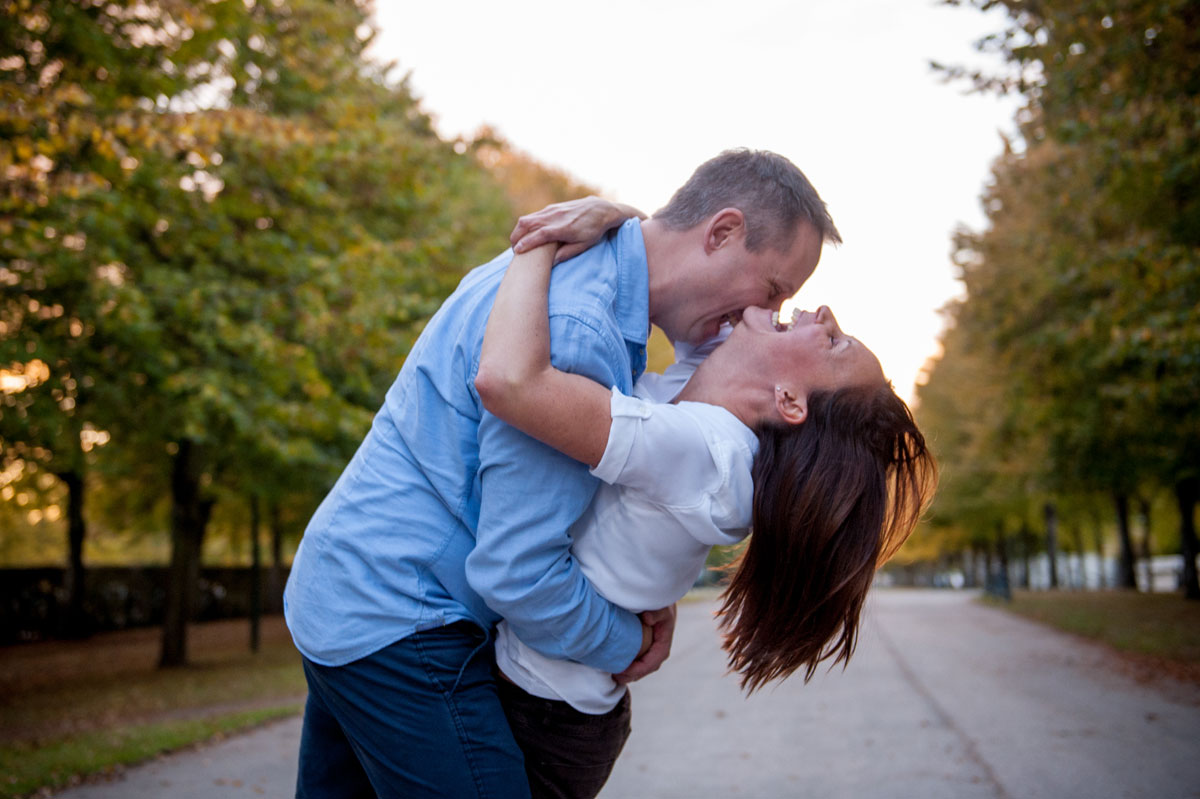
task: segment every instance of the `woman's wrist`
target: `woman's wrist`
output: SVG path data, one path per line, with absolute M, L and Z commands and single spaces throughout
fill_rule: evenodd
M 553 265 L 554 256 L 560 245 L 556 242 L 550 242 L 521 253 L 515 255 L 510 263 L 510 268 L 539 272 L 543 270 L 549 272 Z
M 644 621 L 641 623 L 642 631 L 642 642 L 635 660 L 640 659 L 645 655 L 650 648 L 653 642 L 653 626 L 647 625 Z

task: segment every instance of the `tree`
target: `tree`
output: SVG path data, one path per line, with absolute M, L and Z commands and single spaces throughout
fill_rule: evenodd
M 211 112 L 178 121 L 222 158 L 211 174 L 221 188 L 210 200 L 200 192 L 149 190 L 142 201 L 147 236 L 153 215 L 170 221 L 153 239 L 153 256 L 143 260 L 138 284 L 154 288 L 143 296 L 150 345 L 136 350 L 139 361 L 127 367 L 148 376 L 153 421 L 141 431 L 151 452 L 154 441 L 167 442 L 172 461 L 174 558 L 172 584 L 182 587 L 169 598 L 163 662 L 170 665 L 185 658 L 180 642 L 201 543 L 218 486 L 238 484 L 252 496 L 280 500 L 279 485 L 329 485 L 333 464 L 341 464 L 361 438 L 382 393 L 422 324 L 457 282 L 483 242 L 494 242 L 507 214 L 499 194 L 479 168 L 444 142 L 412 133 L 406 120 L 339 109 L 335 128 L 321 117 L 267 117 L 252 111 Z
M 502 186 L 514 215 L 525 214 L 551 204 L 598 193 L 596 189 L 581 183 L 565 172 L 545 166 L 528 154 L 518 149 L 490 127 L 485 126 L 476 132 L 468 147 L 478 160 Z
M 157 139 L 147 113 L 161 98 L 176 95 L 189 85 L 188 73 L 215 42 L 211 32 L 234 15 L 240 4 L 222 1 L 197 9 L 183 2 L 83 4 L 26 0 L 12 3 L 0 23 L 0 52 L 6 53 L 0 68 L 0 167 L 7 176 L 0 207 L 0 282 L 5 288 L 0 305 L 0 365 L 13 380 L 0 411 L 0 432 L 6 465 L 20 461 L 58 476 L 67 489 L 71 620 L 77 628 L 82 617 L 84 509 L 91 449 L 105 438 L 123 379 L 100 354 L 106 343 L 94 323 L 113 299 L 110 284 L 121 277 L 117 266 L 94 257 L 95 231 L 91 214 L 97 196 L 120 194 L 142 151 Z
M 1033 428 L 1047 440 L 1046 465 L 1038 482 L 1057 492 L 1106 493 L 1116 513 L 1122 542 L 1122 582 L 1133 585 L 1133 549 L 1128 532 L 1129 498 L 1150 488 L 1173 486 L 1196 471 L 1200 405 L 1200 329 L 1189 320 L 1200 301 L 1200 146 L 1192 132 L 1200 118 L 1197 7 L 1189 2 L 1102 4 L 1086 0 L 1034 6 L 1015 0 L 978 0 L 970 5 L 1007 10 L 1009 25 L 979 45 L 1002 56 L 1012 68 L 1000 76 L 950 69 L 950 75 L 968 75 L 980 88 L 1021 92 L 1028 101 L 1018 116 L 1024 146 L 1007 151 L 994 169 L 995 183 L 985 198 L 990 227 L 961 241 L 958 249 L 968 296 L 961 317 L 992 342 L 1010 392 L 1006 401 L 1011 412 L 1024 396 L 1032 399 Z M 1180 537 L 1188 548 L 1185 520 Z
M 287 4 L 108 4 L 102 7 L 30 2 L 4 21 L 4 39 L 24 56 L 5 60 L 3 167 L 20 179 L 7 186 L 3 218 L 4 354 L 8 377 L 24 390 L 5 393 L 4 440 L 11 457 L 51 458 L 77 469 L 75 458 L 89 431 L 113 437 L 104 454 L 117 479 L 137 473 L 141 492 L 171 496 L 172 560 L 162 662 L 170 666 L 186 660 L 185 633 L 205 529 L 223 489 L 233 484 L 275 503 L 324 485 L 360 439 L 380 396 L 421 326 L 468 267 L 501 247 L 509 214 L 498 186 L 474 160 L 437 138 L 406 87 L 364 59 L 366 6 L 311 1 Z

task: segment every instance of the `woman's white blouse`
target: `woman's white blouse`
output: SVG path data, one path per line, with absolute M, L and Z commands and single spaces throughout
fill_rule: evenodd
M 747 535 L 753 494 L 751 467 L 758 443 L 753 432 L 723 407 L 699 403 L 659 404 L 640 397 L 627 397 L 614 389 L 611 401 L 612 424 L 604 455 L 592 473 L 603 481 L 586 513 L 569 530 L 574 540 L 571 552 L 594 587 L 611 602 L 636 612 L 670 606 L 687 592 L 700 572 L 710 546 L 736 543 Z M 626 689 L 613 682 L 610 675 L 574 662 L 552 660 L 523 645 L 502 621 L 497 636 L 497 664 L 504 673 L 527 692 L 546 698 L 563 699 L 585 713 L 604 713 L 614 707 Z

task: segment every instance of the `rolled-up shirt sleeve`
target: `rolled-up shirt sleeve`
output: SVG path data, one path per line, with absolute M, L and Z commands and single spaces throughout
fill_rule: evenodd
M 635 615 L 608 602 L 594 590 L 571 555 L 568 529 L 588 507 L 598 483 L 585 466 L 547 447 L 485 412 L 479 424 L 479 472 L 481 506 L 475 546 L 466 561 L 466 579 L 489 607 L 505 619 L 523 642 L 551 658 L 574 660 L 611 673 L 623 671 L 636 656 L 641 643 L 641 624 Z M 557 368 L 590 377 L 607 386 L 619 381 L 616 369 L 625 368 L 624 344 L 579 316 L 551 316 L 552 361 Z

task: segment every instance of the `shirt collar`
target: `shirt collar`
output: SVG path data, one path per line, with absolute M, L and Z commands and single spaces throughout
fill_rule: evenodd
M 649 311 L 648 264 L 640 219 L 632 218 L 625 221 L 616 231 L 615 244 L 617 267 L 617 286 L 615 316 L 623 338 L 630 342 L 644 346 L 649 336 Z

